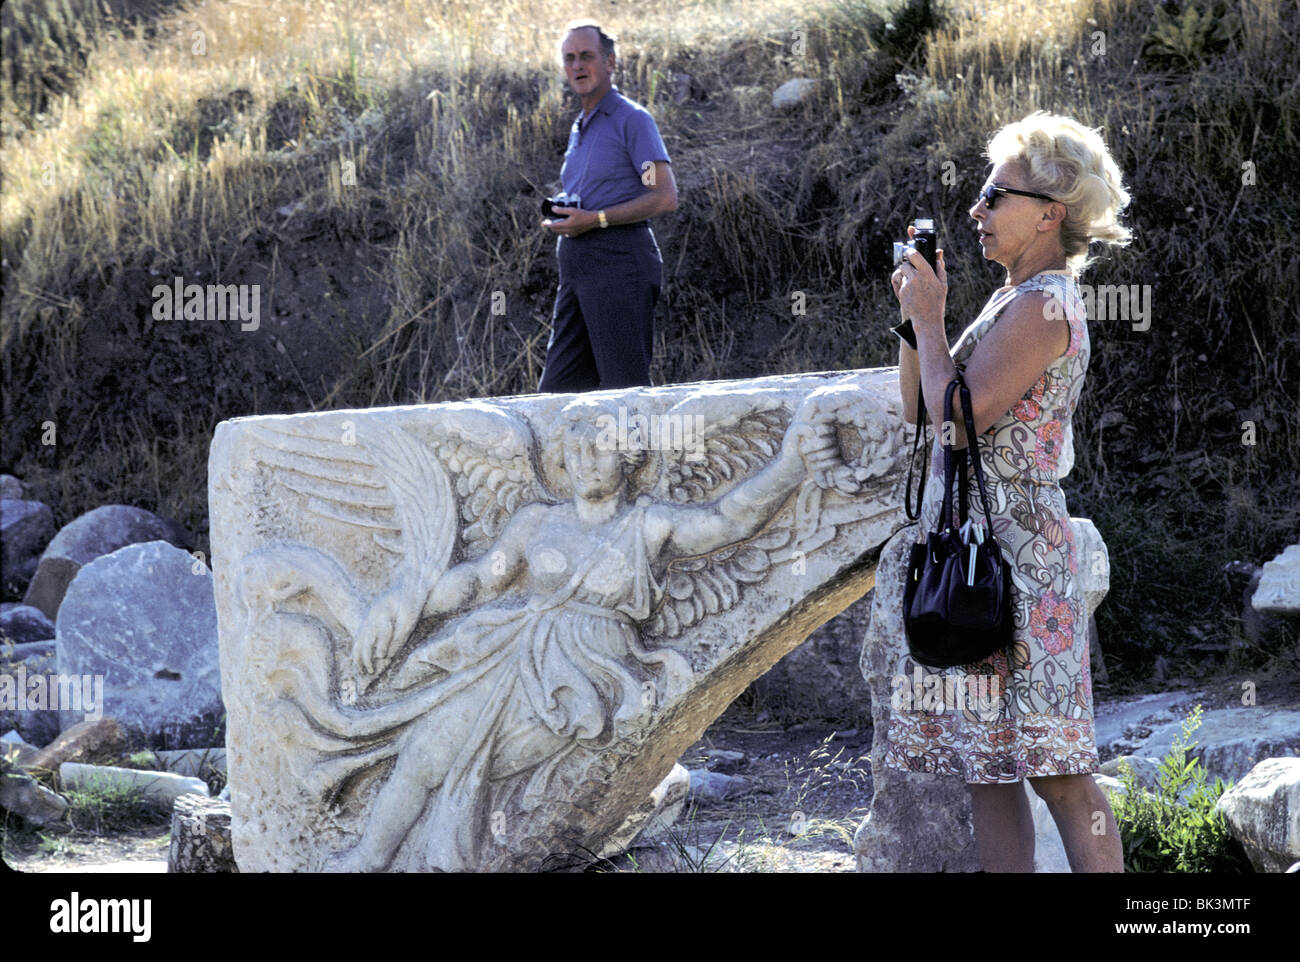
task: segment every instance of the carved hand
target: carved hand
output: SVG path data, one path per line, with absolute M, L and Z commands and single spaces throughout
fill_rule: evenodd
M 813 479 L 822 488 L 834 488 L 845 495 L 857 494 L 867 473 L 865 469 L 851 467 L 845 463 L 838 440 L 837 429 L 838 424 L 857 424 L 861 417 L 856 413 L 861 404 L 862 398 L 857 388 L 845 386 L 818 388 L 805 399 L 796 415 L 796 420 L 806 420 L 812 427 L 811 433 L 800 444 L 800 452 Z
M 353 661 L 359 672 L 366 675 L 374 674 L 383 668 L 395 650 L 408 639 L 420 614 L 419 605 L 413 602 L 408 591 L 400 584 L 385 593 L 372 605 L 354 639 L 352 653 Z

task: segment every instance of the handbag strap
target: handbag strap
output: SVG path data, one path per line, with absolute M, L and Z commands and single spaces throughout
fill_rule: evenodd
M 920 516 L 923 495 L 929 472 L 930 441 L 925 431 L 926 416 L 923 391 L 920 379 L 918 375 L 917 423 L 911 460 L 909 464 L 905 502 L 906 515 L 909 521 L 917 521 Z M 912 507 L 912 477 L 918 450 L 920 446 L 922 457 L 922 466 L 917 487 L 915 512 Z M 924 444 L 921 443 L 924 434 Z
M 992 533 L 991 513 L 986 486 L 975 428 L 971 395 L 962 373 L 959 369 L 953 383 L 959 384 L 962 411 L 968 444 L 967 451 L 976 480 L 985 514 L 989 533 Z M 962 521 L 966 520 L 966 492 L 961 493 Z M 948 397 L 950 400 L 952 386 L 950 385 Z
M 944 467 L 944 496 L 940 517 L 936 531 L 941 532 L 951 527 L 952 509 L 952 491 L 956 466 L 955 452 L 952 443 L 942 440 Z M 958 377 L 954 377 L 945 390 L 943 412 L 945 425 L 952 422 L 953 394 L 961 383 Z M 965 516 L 965 503 L 961 505 L 963 520 Z M 964 501 L 964 496 L 958 499 Z M 963 451 L 963 463 L 965 455 Z

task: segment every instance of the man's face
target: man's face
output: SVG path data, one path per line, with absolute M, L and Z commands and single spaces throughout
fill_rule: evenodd
M 594 28 L 586 27 L 571 31 L 566 37 L 560 50 L 568 82 L 572 90 L 582 99 L 594 97 L 598 100 L 611 89 L 614 58 L 603 56 L 600 48 L 599 35 Z

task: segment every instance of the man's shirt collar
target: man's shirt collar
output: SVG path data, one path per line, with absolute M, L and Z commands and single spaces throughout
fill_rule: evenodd
M 578 120 L 579 128 L 584 127 L 597 113 L 612 114 L 622 96 L 616 85 L 611 84 L 611 88 L 592 110 L 590 114 L 580 113 Z

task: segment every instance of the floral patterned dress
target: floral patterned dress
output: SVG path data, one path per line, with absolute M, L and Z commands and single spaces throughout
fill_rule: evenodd
M 962 775 L 969 784 L 1011 783 L 1029 777 L 1096 772 L 1098 768 L 1088 653 L 1087 609 L 1077 577 L 1080 564 L 1059 479 L 1070 470 L 1073 460 L 1071 418 L 1079 399 L 1090 354 L 1085 310 L 1071 271 L 1044 271 L 1015 287 L 997 290 L 952 350 L 955 364 L 963 364 L 1015 295 L 1040 290 L 1054 298 L 1070 328 L 1069 345 L 1018 403 L 980 436 L 979 447 L 993 516 L 992 531 L 1012 569 L 1014 632 L 1012 647 L 981 661 L 945 671 L 917 665 L 905 652 L 898 663 L 884 764 L 899 770 Z M 937 437 L 921 510 L 920 538 L 935 528 L 943 501 L 942 453 Z M 984 521 L 973 475 L 969 484 L 971 516 Z

